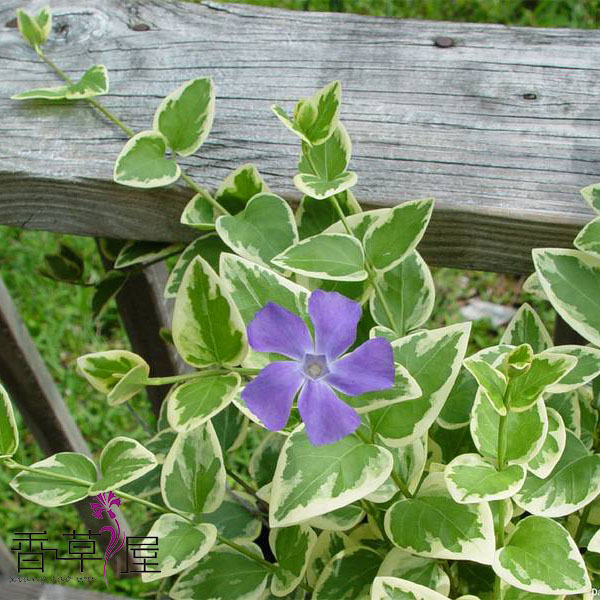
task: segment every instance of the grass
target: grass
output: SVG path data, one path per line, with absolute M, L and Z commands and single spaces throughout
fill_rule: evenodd
M 42 264 L 44 254 L 56 250 L 58 237 L 48 233 L 26 232 L 0 226 L 0 274 L 9 288 L 22 317 L 74 418 L 91 448 L 96 454 L 114 435 L 125 434 L 142 440 L 146 436 L 132 415 L 123 407 L 109 408 L 101 395 L 96 393 L 75 373 L 74 362 L 76 357 L 87 352 L 129 346 L 114 307 L 105 314 L 99 329 L 91 324 L 91 289 L 58 284 L 40 276 L 36 271 Z M 335 10 L 387 16 L 462 21 L 489 22 L 523 25 L 591 28 L 598 25 L 599 2 L 595 0 L 429 0 L 247 0 L 247 3 L 303 10 Z M 519 296 L 522 278 L 489 273 L 434 269 L 437 297 L 431 327 L 440 326 L 460 321 L 460 306 L 475 296 L 501 304 L 515 304 L 524 298 Z M 14 531 L 47 531 L 50 544 L 59 541 L 63 533 L 73 530 L 82 531 L 81 521 L 74 508 L 46 509 L 24 501 L 8 488 L 10 473 L 0 468 L 0 536 L 10 544 Z M 93 275 L 101 271 L 94 243 L 90 239 L 62 236 L 65 240 L 85 255 L 87 271 Z M 500 333 L 487 320 L 474 323 L 470 351 L 495 343 Z M 29 464 L 41 459 L 43 455 L 28 430 L 20 423 L 22 443 L 16 460 Z M 148 589 L 141 587 L 138 579 L 116 580 L 110 579 L 110 592 L 139 598 Z M 49 561 L 45 575 L 77 577 L 76 568 L 67 563 Z M 247 445 L 239 449 L 233 458 L 235 466 L 243 468 L 256 439 L 249 435 Z M 91 588 L 105 590 L 101 569 L 94 564 L 83 574 L 97 578 Z M 527 297 L 539 311 L 543 319 L 551 326 L 552 312 L 547 304 Z M 135 402 L 145 419 L 152 420 L 147 403 L 141 398 Z M 127 513 L 135 522 L 140 520 L 139 511 Z

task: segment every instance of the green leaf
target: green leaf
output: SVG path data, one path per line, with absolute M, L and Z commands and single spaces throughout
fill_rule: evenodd
M 478 383 L 468 370 L 463 366 L 460 370 L 458 377 L 438 417 L 437 422 L 440 426 L 446 429 L 458 429 L 469 425 L 472 407 L 479 387 Z
M 456 456 L 460 454 L 475 452 L 477 449 L 474 444 L 468 426 L 455 429 L 445 429 L 436 423 L 429 429 L 428 450 L 432 461 L 442 464 L 447 464 Z
M 374 583 L 383 577 L 387 578 L 391 577 L 405 580 L 420 585 L 447 596 L 450 591 L 450 581 L 448 576 L 438 562 L 434 559 L 423 557 L 413 555 L 399 548 L 394 547 L 387 554 L 378 572 Z
M 19 444 L 19 436 L 14 414 L 10 399 L 8 394 L 4 387 L 0 384 L 0 460 L 11 456 L 17 451 Z
M 585 200 L 589 205 L 593 209 L 600 214 L 600 184 L 593 184 L 584 188 L 580 190 L 580 192 Z
M 339 122 L 339 114 L 341 103 L 341 85 L 339 81 L 333 81 L 309 98 L 300 100 L 295 107 L 294 120 L 290 119 L 281 107 L 274 105 L 270 108 L 284 125 L 306 142 L 312 145 L 318 145 L 324 143 L 335 130 Z
M 318 536 L 316 543 L 309 559 L 309 565 L 306 574 L 307 582 L 310 587 L 314 587 L 317 580 L 323 570 L 332 557 L 342 550 L 357 544 L 343 533 L 334 531 L 322 531 Z
M 47 26 L 40 27 L 40 22 L 22 9 L 16 9 L 18 28 L 23 38 L 35 49 L 39 48 L 44 42 L 47 36 L 48 30 Z M 49 12 L 49 8 L 45 10 Z M 43 35 L 45 31 L 47 35 Z
M 548 429 L 548 421 L 546 409 L 543 401 L 540 397 L 531 408 L 521 412 L 509 411 L 506 422 L 506 434 L 507 440 L 506 457 L 507 463 L 527 463 L 538 453 L 543 445 Z M 478 392 L 473 407 L 470 427 L 473 440 L 479 452 L 484 456 L 492 458 L 497 458 L 497 445 L 500 416 L 494 409 L 489 401 Z
M 410 374 L 401 364 L 395 364 L 395 372 L 394 385 L 387 389 L 350 397 L 343 394 L 339 394 L 342 399 L 356 410 L 360 414 L 369 412 L 402 402 L 413 400 L 421 397 L 422 391 L 416 380 Z
M 508 466 L 499 472 L 489 461 L 476 454 L 462 454 L 450 462 L 444 470 L 444 479 L 451 496 L 456 502 L 468 504 L 486 501 L 500 500 L 512 497 L 522 486 L 526 476 L 526 470 L 522 465 L 514 464 Z
M 562 393 L 574 390 L 590 382 L 600 374 L 600 350 L 589 346 L 567 345 L 553 347 L 546 351 L 546 353 L 574 356 L 577 360 L 575 367 L 564 376 L 556 383 L 550 386 L 548 391 L 554 393 Z
M 35 21 L 42 35 L 42 43 L 45 43 L 52 29 L 52 15 L 51 11 L 50 6 L 44 6 L 40 10 L 34 18 Z
M 258 600 L 263 597 L 270 572 L 265 566 L 226 546 L 217 546 L 198 563 L 180 576 L 170 590 L 169 595 L 174 600 L 210 599 L 235 600 Z M 255 544 L 246 544 L 245 548 L 263 558 L 260 549 Z
M 235 405 L 231 404 L 211 419 L 221 447 L 224 453 L 236 451 L 245 439 L 248 428 L 248 421 Z
M 400 337 L 413 330 L 422 326 L 430 317 L 434 306 L 435 298 L 435 290 L 431 273 L 427 265 L 418 252 L 414 250 L 407 255 L 397 264 L 383 273 L 379 272 L 377 276 L 379 287 L 394 318 L 394 323 L 390 322 L 378 294 L 372 294 L 370 298 L 370 310 L 374 319 L 378 324 L 396 331 Z
M 110 406 L 119 405 L 131 399 L 147 385 L 148 379 L 148 366 L 141 364 L 128 371 L 107 395 L 107 401 Z
M 243 210 L 249 200 L 258 194 L 268 194 L 270 190 L 255 165 L 248 163 L 239 167 L 229 174 L 221 183 L 215 194 L 215 200 L 222 206 L 231 213 L 236 214 Z
M 248 468 L 250 474 L 260 488 L 272 481 L 275 471 L 280 452 L 282 448 L 286 438 L 278 432 L 272 432 L 265 437 L 252 454 Z
M 167 140 L 161 133 L 154 131 L 143 131 L 133 136 L 124 146 L 115 163 L 113 178 L 118 183 L 132 187 L 143 188 L 152 188 L 166 186 L 178 180 L 181 174 L 180 166 L 172 159 L 165 156 L 167 148 Z
M 507 408 L 505 404 L 505 396 L 508 384 L 506 376 L 483 359 L 471 357 L 464 361 L 465 368 L 469 370 L 481 388 L 481 392 L 489 403 L 490 402 L 496 412 L 502 416 L 507 415 Z
M 93 320 L 97 322 L 107 308 L 110 302 L 121 290 L 127 281 L 128 274 L 113 270 L 105 274 L 101 281 L 96 284 L 91 304 Z
M 560 458 L 548 476 L 542 479 L 533 474 L 529 473 L 519 493 L 515 495 L 514 500 L 516 504 L 531 514 L 555 518 L 565 516 L 575 512 L 591 502 L 600 492 L 600 455 L 590 453 L 576 436 L 571 432 L 567 430 L 565 448 Z
M 368 413 L 369 422 L 373 431 L 379 435 L 387 445 L 395 447 L 403 446 L 422 436 L 429 428 L 438 416 L 458 375 L 466 350 L 471 323 L 462 323 L 430 331 L 420 331 L 393 342 L 395 361 L 405 367 L 421 388 L 422 394 L 414 400 L 408 400 Z
M 343 600 L 364 600 L 369 598 L 369 592 L 371 584 L 381 564 L 381 558 L 378 553 L 367 547 L 355 546 L 337 553 L 325 567 L 319 577 L 314 589 L 312 600 L 326 600 L 330 599 Z
M 65 98 L 69 100 L 73 100 L 90 98 L 95 96 L 107 94 L 109 91 L 109 81 L 107 69 L 104 65 L 94 65 L 88 69 L 76 83 L 67 87 Z
M 566 430 L 564 422 L 560 414 L 552 408 L 547 407 L 548 423 L 548 432 L 543 445 L 539 452 L 535 456 L 527 465 L 528 470 L 540 479 L 546 479 L 555 467 L 565 448 L 566 440 Z
M 309 527 L 305 525 L 296 525 L 289 527 L 271 530 L 269 536 L 269 544 L 277 562 L 277 569 L 274 573 L 271 583 L 271 593 L 278 597 L 285 597 L 293 591 L 300 583 L 304 577 L 308 564 L 308 558 L 313 549 L 317 539 L 315 532 Z
M 565 529 L 558 523 L 547 518 L 535 516 L 531 516 L 519 521 L 505 547 L 498 550 L 494 561 L 493 568 L 497 575 L 512 586 L 538 594 L 567 594 L 584 593 L 592 589 L 583 560 L 575 543 Z
M 395 577 L 385 577 L 377 576 L 373 582 L 370 600 L 448 600 L 448 597 L 435 591 L 430 588 L 408 580 Z
M 600 288 L 600 259 L 588 254 L 576 250 L 554 249 L 534 249 L 533 254 L 533 259 L 543 288 L 554 308 L 567 323 L 577 332 L 596 346 L 600 346 L 600 296 L 598 292 Z
M 20 471 L 9 484 L 13 490 L 28 500 L 45 507 L 56 507 L 74 503 L 87 497 L 91 486 L 96 479 L 96 468 L 94 464 L 88 457 L 78 453 L 68 452 L 61 452 L 34 464 L 29 467 L 39 472 Z M 55 475 L 62 475 L 72 480 L 58 480 L 44 473 L 46 472 Z
M 547 395 L 545 401 L 548 408 L 553 408 L 559 413 L 563 420 L 566 428 L 570 430 L 579 437 L 581 434 L 581 411 L 579 403 L 577 391 Z
M 256 517 L 259 513 L 255 500 L 252 496 L 236 490 L 225 497 L 222 503 L 217 510 L 209 514 L 202 514 L 202 521 L 215 525 L 220 536 L 237 543 L 248 543 L 259 537 L 262 527 L 262 522 Z
M 212 126 L 215 110 L 215 94 L 211 78 L 204 77 L 188 81 L 164 98 L 155 113 L 153 125 L 155 131 L 160 132 L 171 149 L 182 156 L 188 156 L 196 152 L 206 139 Z
M 212 232 L 196 239 L 183 250 L 175 265 L 171 271 L 165 287 L 164 298 L 172 298 L 176 297 L 178 291 L 185 272 L 189 265 L 196 256 L 201 256 L 217 273 L 219 268 L 219 261 L 221 254 L 227 251 L 227 247 L 216 233 Z
M 376 269 L 383 271 L 390 269 L 396 265 L 415 249 L 425 232 L 433 210 L 434 199 L 429 199 L 411 201 L 395 206 L 386 216 L 381 218 L 370 226 L 364 237 L 364 244 L 366 257 Z
M 202 191 L 193 196 L 191 200 L 186 205 L 181 215 L 180 220 L 181 223 L 202 231 L 211 231 L 215 229 L 215 210 L 213 205 L 210 201 L 208 192 Z
M 592 390 L 589 386 L 579 388 L 575 393 L 578 397 L 578 402 L 580 407 L 581 423 L 581 429 L 580 440 L 588 450 L 593 448 L 597 435 L 597 428 L 599 417 L 598 410 L 593 406 L 594 398 Z
M 346 234 L 322 233 L 301 241 L 291 246 L 282 252 L 272 260 L 273 264 L 284 269 L 288 269 L 299 274 L 327 280 L 348 281 L 363 281 L 367 276 L 364 266 L 364 257 L 362 247 L 358 240 Z
M 11 96 L 11 100 L 31 100 L 35 99 L 48 100 L 62 100 L 66 99 L 69 86 L 62 85 L 60 86 L 54 86 L 42 88 L 35 88 L 21 92 Z
M 219 507 L 223 499 L 225 491 L 225 471 L 221 449 L 214 429 L 210 421 L 189 432 L 178 435 L 165 460 L 161 475 L 161 487 L 163 499 L 168 508 L 193 516 L 199 516 L 203 513 L 211 513 Z
M 142 476 L 155 468 L 158 463 L 155 456 L 137 441 L 128 437 L 119 436 L 109 441 L 100 455 L 99 464 L 102 475 L 89 489 L 89 494 L 94 495 L 118 488 Z
M 168 403 L 168 419 L 171 426 L 176 432 L 187 432 L 203 424 L 227 406 L 238 391 L 241 381 L 240 376 L 235 373 L 220 375 L 193 379 L 177 387 L 169 394 Z
M 553 345 L 552 339 L 540 318 L 533 308 L 525 302 L 519 309 L 508 325 L 501 339 L 501 343 L 517 346 L 527 343 L 532 347 L 534 353 L 539 353 L 549 348 Z
M 325 179 L 321 176 L 308 173 L 300 173 L 295 176 L 293 180 L 296 187 L 303 193 L 319 200 L 323 200 L 347 190 L 357 184 L 358 176 L 353 172 L 345 172 L 331 179 Z
M 278 196 L 268 193 L 262 193 L 253 197 L 247 204 L 243 211 L 234 216 L 226 215 L 219 217 L 216 222 L 216 230 L 224 242 L 235 252 L 245 258 L 259 263 L 268 267 L 273 258 L 298 241 L 298 236 L 293 213 L 288 204 Z
M 248 350 L 245 327 L 238 310 L 232 300 L 224 291 L 222 282 L 216 273 L 202 257 L 198 256 L 192 260 L 186 270 L 176 297 L 172 325 L 173 338 L 176 348 L 185 362 L 199 368 L 217 364 L 226 366 L 239 364 L 244 358 Z
M 273 480 L 269 516 L 271 527 L 289 526 L 332 511 L 352 503 L 377 489 L 387 478 L 391 472 L 393 461 L 391 454 L 381 447 L 365 444 L 353 436 L 349 436 L 334 444 L 316 447 L 310 443 L 302 425 L 293 431 L 286 441 L 281 452 Z
M 508 403 L 511 411 L 521 411 L 529 409 L 550 387 L 558 382 L 576 366 L 578 360 L 573 356 L 545 352 L 534 357 L 527 372 L 512 380 L 508 392 Z
M 296 212 L 296 218 L 298 226 L 298 231 L 300 239 L 304 239 L 322 232 L 337 222 L 339 218 L 337 211 L 334 207 L 331 202 L 323 202 L 309 196 L 304 195 Z M 360 207 L 351 191 L 349 190 L 335 196 L 344 214 L 348 216 L 361 212 Z M 344 233 L 346 230 L 340 229 L 339 233 Z
M 46 270 L 41 272 L 41 274 L 52 279 L 59 281 L 77 282 L 81 281 L 84 271 L 84 265 L 83 258 L 71 248 L 65 244 L 61 243 L 57 254 L 49 254 L 45 255 L 45 262 Z
M 159 572 L 142 572 L 142 582 L 147 583 L 175 575 L 197 562 L 209 552 L 215 544 L 217 533 L 216 526 L 209 524 L 193 524 L 176 514 L 163 514 L 155 521 L 147 535 L 147 538 L 157 538 L 159 542 L 154 570 Z
M 120 269 L 151 261 L 157 261 L 170 255 L 182 248 L 181 244 L 164 242 L 134 241 L 128 241 L 120 251 L 114 264 L 115 269 Z
M 108 395 L 123 378 L 128 373 L 136 367 L 141 366 L 145 367 L 147 375 L 149 372 L 149 366 L 143 358 L 129 351 L 123 350 L 111 350 L 83 355 L 77 359 L 77 364 L 78 372 L 97 390 L 104 394 Z
M 451 496 L 446 487 L 442 473 L 430 473 L 421 486 L 415 498 L 399 500 L 389 508 L 385 516 L 385 531 L 389 538 L 396 546 L 417 555 L 434 558 L 468 560 L 484 564 L 491 564 L 494 556 L 495 543 L 492 514 L 486 501 L 478 504 L 458 504 Z

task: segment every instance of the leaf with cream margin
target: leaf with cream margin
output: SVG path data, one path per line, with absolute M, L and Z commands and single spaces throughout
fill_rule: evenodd
M 322 532 L 318 535 L 316 543 L 309 557 L 308 566 L 306 573 L 307 584 L 313 588 L 319 576 L 332 557 L 341 551 L 356 545 L 345 533 L 327 530 Z
M 556 383 L 549 386 L 547 393 L 562 393 L 574 390 L 590 382 L 600 374 L 600 349 L 589 346 L 571 345 L 566 345 L 562 346 L 557 346 L 549 349 L 544 354 L 555 353 L 561 355 L 568 355 L 577 358 L 577 363 L 574 368 L 570 371 Z
M 387 536 L 396 546 L 416 555 L 441 559 L 469 560 L 485 564 L 491 564 L 494 556 L 495 543 L 492 514 L 488 504 L 484 502 L 476 504 L 459 504 L 451 496 L 445 484 L 442 472 L 429 473 L 415 497 L 401 500 L 392 505 L 386 513 L 384 523 Z
M 572 432 L 567 431 L 565 448 L 560 458 L 551 472 L 544 480 L 529 472 L 522 489 L 513 497 L 516 504 L 531 514 L 555 518 L 562 517 L 575 512 L 590 503 L 600 492 L 600 455 L 590 453 Z
M 19 445 L 19 434 L 11 402 L 7 392 L 4 387 L 0 383 L 0 460 L 11 456 L 16 452 Z
M 374 433 L 378 434 L 387 446 L 398 447 L 406 445 L 425 434 L 438 416 L 455 382 L 465 355 L 470 329 L 470 323 L 461 323 L 434 330 L 424 330 L 411 334 L 392 343 L 395 361 L 405 367 L 421 388 L 422 394 L 414 400 L 408 400 L 368 413 L 370 425 Z
M 449 600 L 447 596 L 437 592 L 423 585 L 408 580 L 395 577 L 385 577 L 379 576 L 375 578 L 372 586 L 370 600 Z
M 590 591 L 591 585 L 583 560 L 575 543 L 567 531 L 557 522 L 545 517 L 529 516 L 518 523 L 504 547 L 498 550 L 492 566 L 497 575 L 505 582 L 515 587 L 538 594 L 575 594 Z
M 521 489 L 527 473 L 525 468 L 521 465 L 516 464 L 510 465 L 501 470 L 497 470 L 491 462 L 476 454 L 462 454 L 453 459 L 446 467 L 444 473 L 444 479 L 451 496 L 456 502 L 469 504 L 485 501 L 489 502 L 509 498 Z
M 536 455 L 527 465 L 528 470 L 540 479 L 545 479 L 553 470 L 560 458 L 564 450 L 566 442 L 566 429 L 561 415 L 553 408 L 547 407 L 548 423 L 548 430 L 546 438 L 542 447 Z
M 282 448 L 274 477 L 270 503 L 269 518 L 271 527 L 280 527 L 289 526 L 332 511 L 352 503 L 366 496 L 378 488 L 389 477 L 393 464 L 393 459 L 390 453 L 383 448 L 373 445 L 365 444 L 353 436 L 348 436 L 333 444 L 315 447 L 309 441 L 304 430 L 304 425 L 300 425 L 290 435 Z
M 471 357 L 464 361 L 465 368 L 471 373 L 478 383 L 485 398 L 493 407 L 499 415 L 504 416 L 507 414 L 507 408 L 505 404 L 505 399 L 508 381 L 505 375 L 500 371 L 481 358 L 475 358 Z
M 600 259 L 600 216 L 586 225 L 579 233 L 574 241 L 574 245 L 577 249 L 587 253 Z
M 534 309 L 529 304 L 524 303 L 511 320 L 506 329 L 501 339 L 501 344 L 508 344 L 516 346 L 526 343 L 530 345 L 535 353 L 539 353 L 553 346 L 553 342 L 551 337 L 542 321 Z

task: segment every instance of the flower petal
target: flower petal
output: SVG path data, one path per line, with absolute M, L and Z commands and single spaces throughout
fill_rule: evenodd
M 356 338 L 357 325 L 361 317 L 362 311 L 359 304 L 336 292 L 327 292 L 317 289 L 310 296 L 308 305 L 310 316 L 314 326 L 315 336 L 315 353 L 320 354 L 325 354 L 329 360 L 335 359 L 350 347 Z
M 367 341 L 350 353 L 329 365 L 330 373 L 325 377 L 325 381 L 338 390 L 347 395 L 355 396 L 369 392 L 381 390 L 392 387 L 394 383 L 394 359 L 392 346 L 386 338 L 377 337 Z
M 305 425 L 308 438 L 313 445 L 331 444 L 354 432 L 360 424 L 360 417 L 354 409 L 339 399 L 330 387 L 322 381 L 316 381 L 308 379 L 300 393 L 298 401 L 298 408 Z
M 308 328 L 299 316 L 276 304 L 269 302 L 255 316 L 249 324 L 247 330 L 250 346 L 255 350 L 261 352 L 271 352 L 280 354 L 300 360 L 304 357 L 305 353 L 312 350 L 312 341 Z
M 269 430 L 274 431 L 282 429 L 286 424 L 289 418 L 294 397 L 305 378 L 298 363 L 289 361 L 279 361 L 268 364 L 242 391 L 241 396 L 249 409 Z

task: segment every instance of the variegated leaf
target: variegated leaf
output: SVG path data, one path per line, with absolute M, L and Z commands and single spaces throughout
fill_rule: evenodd
M 369 598 L 369 592 L 371 584 L 382 562 L 381 556 L 369 547 L 353 546 L 336 554 L 323 570 L 315 585 L 312 600 L 327 600 L 335 598 L 337 600 L 365 600 Z
M 317 539 L 315 532 L 309 527 L 305 525 L 296 525 L 289 527 L 271 530 L 269 536 L 269 544 L 277 562 L 277 569 L 274 573 L 271 583 L 271 593 L 278 597 L 285 597 L 289 594 L 300 584 L 306 572 L 309 557 L 313 549 Z
M 172 330 L 174 343 L 180 355 L 187 363 L 200 368 L 214 364 L 227 365 L 238 365 L 244 358 L 248 349 L 245 326 L 237 308 L 229 296 L 224 290 L 221 279 L 204 259 L 199 256 L 192 260 L 185 272 L 176 298 L 173 316 Z
M 390 577 L 402 579 L 424 586 L 429 589 L 444 595 L 448 595 L 450 591 L 450 581 L 448 576 L 440 565 L 439 561 L 429 558 L 417 556 L 409 553 L 399 548 L 393 547 L 386 556 L 377 574 L 377 579 Z
M 170 597 L 174 600 L 218 599 L 245 600 L 260 600 L 265 592 L 270 571 L 265 566 L 226 546 L 217 546 L 198 563 L 183 573 L 176 581 L 169 593 Z M 244 544 L 245 549 L 262 558 L 262 553 L 256 544 Z
M 170 148 L 182 156 L 188 156 L 196 152 L 206 139 L 211 129 L 215 110 L 215 94 L 212 80 L 206 76 L 188 81 L 164 98 L 155 112 L 153 126 L 155 130 L 163 135 Z
M 248 429 L 248 420 L 238 409 L 235 405 L 231 404 L 211 419 L 221 447 L 224 453 L 232 452 L 239 448 L 245 439 Z
M 286 438 L 277 432 L 273 432 L 268 434 L 262 441 L 253 453 L 250 460 L 248 469 L 250 474 L 259 487 L 261 487 L 272 481 L 275 471 L 279 455 Z
M 501 343 L 517 346 L 526 343 L 530 345 L 535 353 L 539 353 L 549 348 L 553 345 L 552 339 L 540 318 L 533 308 L 525 302 L 519 309 L 508 325 L 501 339 Z
M 533 254 L 534 263 L 543 288 L 554 308 L 567 323 L 581 335 L 596 346 L 600 346 L 600 296 L 598 292 L 600 288 L 600 258 L 576 250 L 562 249 L 534 249 Z
M 507 463 L 527 463 L 539 452 L 544 443 L 548 428 L 548 419 L 544 401 L 540 398 L 531 408 L 522 412 L 516 412 L 510 411 L 506 417 L 506 434 L 507 440 L 506 457 Z M 492 458 L 497 458 L 497 446 L 499 422 L 501 418 L 488 401 L 478 392 L 473 407 L 470 428 L 473 440 L 479 452 L 484 456 Z
M 215 193 L 215 200 L 232 214 L 236 214 L 242 210 L 251 198 L 258 194 L 269 193 L 269 189 L 256 167 L 252 164 L 248 163 L 237 168 L 233 171 L 224 179 Z
M 588 543 L 588 550 L 595 553 L 600 553 L 600 530 L 598 530 L 592 537 Z
M 149 366 L 143 358 L 129 351 L 123 350 L 111 350 L 83 355 L 77 359 L 77 368 L 79 373 L 97 390 L 104 394 L 108 395 L 123 378 L 128 373 L 136 367 L 142 366 L 147 375 L 149 372 Z
M 132 398 L 145 387 L 148 379 L 148 367 L 143 364 L 139 364 L 126 373 L 109 392 L 107 396 L 107 401 L 110 406 L 113 406 L 124 403 Z
M 406 445 L 423 435 L 437 418 L 447 397 L 457 377 L 466 351 L 470 327 L 470 323 L 463 323 L 430 331 L 420 331 L 393 342 L 395 360 L 406 368 L 421 388 L 422 395 L 415 399 L 401 402 L 369 413 L 369 421 L 374 432 L 378 434 L 388 446 L 398 447 Z
M 435 290 L 432 275 L 427 265 L 418 252 L 414 250 L 406 255 L 400 262 L 384 272 L 377 275 L 380 290 L 385 299 L 394 319 L 391 323 L 382 304 L 379 294 L 371 294 L 369 306 L 371 314 L 377 323 L 396 332 L 398 337 L 422 326 L 429 318 L 433 309 L 435 300 Z
M 365 512 L 361 507 L 354 504 L 350 504 L 325 514 L 310 519 L 307 524 L 317 529 L 339 531 L 347 531 L 357 526 L 364 518 Z
M 94 495 L 118 488 L 144 475 L 156 467 L 158 463 L 153 453 L 148 450 L 137 441 L 123 436 L 119 436 L 109 441 L 100 455 L 99 462 L 101 477 L 89 488 L 89 494 Z
M 164 298 L 175 298 L 180 287 L 184 275 L 187 268 L 194 258 L 201 256 L 217 273 L 219 268 L 219 261 L 221 254 L 228 251 L 228 248 L 221 239 L 214 231 L 198 238 L 185 248 L 179 257 L 175 265 L 171 271 L 165 287 L 164 294 Z
M 130 241 L 125 244 L 119 253 L 114 265 L 116 269 L 124 268 L 150 261 L 157 261 L 173 254 L 182 248 L 182 244 L 174 244 L 166 242 Z
M 49 34 L 51 25 L 51 15 L 49 7 L 45 7 L 35 18 L 22 9 L 17 9 L 17 26 L 23 38 L 34 48 L 39 48 L 46 40 Z
M 457 379 L 438 417 L 437 422 L 440 426 L 446 429 L 459 429 L 468 426 L 473 405 L 479 386 L 476 380 L 470 372 L 462 365 Z
M 142 581 L 146 583 L 172 576 L 186 569 L 196 563 L 211 550 L 216 541 L 217 531 L 214 525 L 205 523 L 197 524 L 191 523 L 178 515 L 169 513 L 160 516 L 150 529 L 147 535 L 148 538 L 155 538 L 159 540 L 157 555 L 155 559 L 157 564 L 153 568 L 154 572 L 142 572 Z
M 282 269 L 288 269 L 301 275 L 328 280 L 345 281 L 363 281 L 367 276 L 364 266 L 364 256 L 362 246 L 357 239 L 346 234 L 322 233 L 301 241 L 289 247 L 274 258 L 271 262 Z
M 339 553 L 342 550 L 356 545 L 345 533 L 327 530 L 321 532 L 318 536 L 317 540 L 309 558 L 309 565 L 306 574 L 307 581 L 309 586 L 313 587 L 321 573 L 332 557 Z
M 211 523 L 217 528 L 218 534 L 231 541 L 238 543 L 246 543 L 254 541 L 261 534 L 262 524 L 258 517 L 259 511 L 255 499 L 250 495 L 236 490 L 228 493 L 219 507 L 214 512 L 202 515 L 202 522 Z
M 583 560 L 575 543 L 566 530 L 557 522 L 545 517 L 531 516 L 520 521 L 511 535 L 506 545 L 497 551 L 493 566 L 494 572 L 507 583 L 517 588 L 539 594 L 568 594 L 583 593 L 590 590 L 591 585 Z
M 561 457 L 565 447 L 566 441 L 566 429 L 561 415 L 554 408 L 547 407 L 548 423 L 548 430 L 546 438 L 542 447 L 536 455 L 527 465 L 528 470 L 540 479 L 545 479 L 552 471 Z
M 181 174 L 181 169 L 175 161 L 166 157 L 167 143 L 163 135 L 155 131 L 142 131 L 131 138 L 124 146 L 115 163 L 113 177 L 115 182 L 132 187 L 143 188 L 152 188 L 166 186 L 178 180 Z
M 528 276 L 528 277 L 523 284 L 522 288 L 522 292 L 529 294 L 538 298 L 542 300 L 548 300 L 548 299 L 543 289 L 539 279 L 538 274 L 535 272 Z
M 528 512 L 535 515 L 557 518 L 571 514 L 588 504 L 600 493 L 600 455 L 590 453 L 572 432 L 567 431 L 565 448 L 560 458 L 548 476 L 544 480 L 531 473 L 529 473 L 521 489 L 514 497 L 515 503 Z
M 395 577 L 386 577 L 378 576 L 373 582 L 371 593 L 370 600 L 449 600 L 447 596 L 437 592 L 423 585 L 408 580 Z
M 68 452 L 62 452 L 49 457 L 30 466 L 38 472 L 21 471 L 11 480 L 10 485 L 13 490 L 28 500 L 46 507 L 56 507 L 74 503 L 87 497 L 91 486 L 96 481 L 97 475 L 95 465 L 88 457 L 78 453 Z M 48 476 L 45 472 L 66 477 L 67 479 L 61 480 Z
M 226 375 L 219 375 L 207 377 L 200 377 L 184 383 L 176 388 L 169 394 L 167 414 L 170 426 L 177 432 L 187 432 L 203 424 L 227 406 L 238 391 L 241 381 L 240 376 L 234 372 Z
M 186 205 L 183 210 L 180 218 L 180 222 L 200 231 L 211 231 L 215 229 L 215 209 L 211 200 L 210 194 L 206 190 L 202 190 L 194 195 Z
M 296 211 L 296 219 L 298 227 L 298 231 L 300 239 L 304 239 L 323 232 L 337 222 L 339 222 L 339 215 L 336 209 L 331 202 L 323 202 L 309 196 L 304 196 L 301 201 Z M 347 216 L 353 215 L 361 212 L 361 208 L 353 194 L 350 190 L 336 195 L 336 199 L 343 213 Z M 336 232 L 345 233 L 343 228 Z
M 548 388 L 548 393 L 562 393 L 574 390 L 590 382 L 600 374 L 600 349 L 595 348 L 588 346 L 567 345 L 550 348 L 546 353 L 553 353 L 572 356 L 576 358 L 577 362 L 574 368 L 570 371 L 557 382 Z
M 596 257 L 596 258 L 600 258 L 600 216 L 586 225 L 580 232 L 573 243 L 576 248 L 580 250 Z
M 298 241 L 297 229 L 293 213 L 288 204 L 280 197 L 270 193 L 260 193 L 251 198 L 243 210 L 236 215 L 228 215 L 220 216 L 216 222 L 216 230 L 220 237 L 234 252 L 243 257 L 269 267 L 273 258 Z
M 365 444 L 353 436 L 349 436 L 333 444 L 316 447 L 310 443 L 302 425 L 293 431 L 286 441 L 281 452 L 274 477 L 270 505 L 270 523 L 272 527 L 289 526 L 332 511 L 347 505 L 367 495 L 379 487 L 387 478 L 391 472 L 393 461 L 391 454 L 383 448 Z
M 387 215 L 371 225 L 365 234 L 363 242 L 366 257 L 377 270 L 384 271 L 391 269 L 406 257 L 410 252 L 414 250 L 422 238 L 429 222 L 433 210 L 434 202 L 432 198 L 412 201 L 395 206 Z
M 477 504 L 459 504 L 452 498 L 445 485 L 443 473 L 431 473 L 424 481 L 415 497 L 398 501 L 386 512 L 385 521 L 386 534 L 395 545 L 414 554 L 431 558 L 469 560 L 485 564 L 491 564 L 494 556 L 495 543 L 492 514 L 488 504 L 484 502 Z
M 223 500 L 225 491 L 225 471 L 221 449 L 213 425 L 209 422 L 189 432 L 178 434 L 165 460 L 161 475 L 161 489 L 164 502 L 169 508 L 194 516 L 214 512 L 220 505 Z
M 578 399 L 577 391 L 546 395 L 545 402 L 547 407 L 555 409 L 561 416 L 564 422 L 566 429 L 570 430 L 579 437 L 581 436 L 581 411 Z
M 581 194 L 590 207 L 598 213 L 600 213 L 600 184 L 594 184 L 587 186 L 580 190 Z
M 299 100 L 294 110 L 293 120 L 289 118 L 281 107 L 274 105 L 270 108 L 285 126 L 297 135 L 304 141 L 312 145 L 318 145 L 324 143 L 335 130 L 338 124 L 341 101 L 341 85 L 339 81 L 333 81 L 317 92 L 310 98 L 304 98 Z
M 505 402 L 505 397 L 508 384 L 506 376 L 483 359 L 471 357 L 464 361 L 464 366 L 473 376 L 481 388 L 481 393 L 499 415 L 504 416 L 507 414 L 507 408 Z
M 0 460 L 12 456 L 16 451 L 19 445 L 19 435 L 11 402 L 7 392 L 4 387 L 0 383 Z
M 510 465 L 502 470 L 497 470 L 491 462 L 476 454 L 463 454 L 458 456 L 448 464 L 444 472 L 444 479 L 451 496 L 456 502 L 468 504 L 488 501 L 500 500 L 512 497 L 522 486 L 526 476 L 526 469 L 521 465 L 516 464 Z

